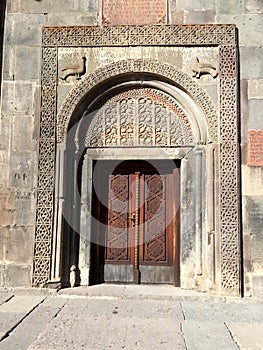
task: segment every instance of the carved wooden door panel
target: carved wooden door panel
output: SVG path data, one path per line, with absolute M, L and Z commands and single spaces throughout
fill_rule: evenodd
M 101 214 L 105 217 L 100 219 L 106 223 L 104 240 L 105 244 L 104 255 L 104 278 L 106 282 L 162 283 L 179 284 L 179 246 L 178 242 L 179 220 L 179 183 L 178 179 L 179 169 L 173 162 L 167 167 L 164 161 L 158 163 L 158 170 L 146 162 L 127 161 L 118 166 L 110 173 L 106 171 L 103 181 L 108 196 L 107 201 L 107 207 Z

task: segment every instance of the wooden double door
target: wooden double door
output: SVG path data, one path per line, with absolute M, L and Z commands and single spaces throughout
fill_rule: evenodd
M 142 161 L 125 161 L 121 162 L 107 161 L 97 161 L 94 166 L 93 179 L 93 220 L 92 231 L 93 237 L 91 263 L 92 272 L 91 277 L 93 283 L 100 282 L 141 283 L 163 283 L 179 285 L 179 214 L 180 210 L 179 175 L 179 164 L 174 161 L 155 160 L 150 162 Z

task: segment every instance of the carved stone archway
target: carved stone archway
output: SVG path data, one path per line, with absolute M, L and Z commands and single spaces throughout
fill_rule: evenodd
M 121 28 L 73 27 L 43 28 L 42 81 L 42 108 L 40 124 L 36 227 L 33 274 L 33 285 L 40 286 L 50 281 L 59 281 L 60 271 L 60 243 L 58 232 L 61 228 L 61 217 L 64 200 L 63 193 L 63 173 L 60 165 L 64 162 L 63 158 L 68 127 L 73 115 L 79 121 L 83 99 L 88 96 L 94 96 L 95 90 L 108 89 L 108 82 L 118 77 L 123 77 L 122 81 L 131 74 L 149 74 L 157 80 L 163 81 L 187 94 L 200 109 L 205 117 L 207 128 L 207 156 L 212 167 L 207 169 L 208 175 L 215 174 L 219 177 L 211 185 L 213 195 L 210 199 L 212 210 L 208 210 L 208 230 L 212 240 L 217 241 L 220 248 L 216 269 L 219 273 L 214 277 L 218 292 L 229 294 L 240 294 L 240 248 L 239 225 L 239 152 L 237 122 L 238 118 L 237 107 L 237 56 L 235 27 L 230 25 L 206 25 L 204 26 L 132 26 Z M 66 46 L 103 46 L 110 42 L 112 46 L 161 45 L 173 46 L 182 45 L 213 45 L 219 47 L 220 115 L 216 114 L 208 94 L 189 76 L 173 66 L 156 61 L 139 59 L 115 62 L 88 75 L 73 88 L 66 98 L 58 114 L 56 110 L 57 94 L 57 81 L 58 47 Z M 54 198 L 54 188 L 57 192 Z

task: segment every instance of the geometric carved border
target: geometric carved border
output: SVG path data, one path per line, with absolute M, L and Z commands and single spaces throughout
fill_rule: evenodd
M 220 60 L 219 74 L 220 82 L 220 183 L 220 212 L 222 289 L 227 293 L 239 294 L 240 286 L 240 258 L 239 213 L 238 209 L 239 197 L 239 171 L 238 167 L 239 161 L 237 126 L 238 115 L 237 108 L 237 81 L 236 30 L 234 25 L 161 25 L 139 26 L 74 27 L 43 27 L 42 54 L 42 76 L 41 80 L 42 104 L 40 124 L 38 179 L 36 224 L 33 274 L 33 285 L 40 286 L 44 284 L 49 280 L 51 263 L 51 248 L 53 225 L 54 175 L 55 145 L 64 139 L 65 127 L 65 116 L 62 108 L 58 119 L 56 122 L 57 77 L 58 47 L 129 46 L 159 46 L 201 46 L 219 46 Z M 135 66 L 139 67 L 138 71 L 145 70 L 151 72 L 158 70 L 161 76 L 166 71 L 160 68 L 160 62 L 154 61 L 131 60 L 112 64 L 111 67 L 116 74 L 124 70 L 133 71 Z M 103 68 L 90 76 L 93 86 L 107 77 Z M 84 89 L 79 93 L 84 95 L 89 78 L 85 78 L 77 86 Z M 213 127 L 212 123 L 209 131 L 211 140 L 216 143 L 217 137 L 212 130 L 217 129 L 217 125 Z M 203 96 L 194 96 L 191 84 L 186 90 L 191 92 L 193 97 L 201 102 Z M 168 77 L 176 82 L 180 74 L 176 73 Z M 207 109 L 204 114 L 209 117 Z M 212 119 L 210 120 L 216 120 L 215 113 Z
M 239 294 L 240 284 L 240 238 L 239 215 L 239 162 L 238 107 L 238 98 L 237 94 L 238 90 L 237 81 L 238 62 L 237 57 L 237 48 L 233 45 L 219 47 L 220 85 L 220 200 L 220 220 L 221 242 L 222 289 L 233 294 Z

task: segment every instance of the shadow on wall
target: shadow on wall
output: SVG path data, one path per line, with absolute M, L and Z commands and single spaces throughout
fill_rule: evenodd
M 2 60 L 3 44 L 4 24 L 5 16 L 6 4 L 6 0 L 2 0 L 0 4 L 0 97 L 1 95 L 2 75 Z

